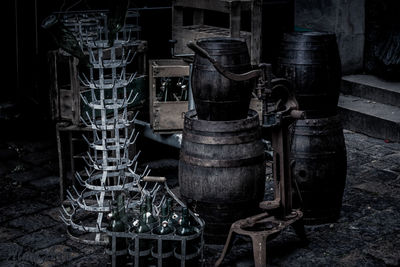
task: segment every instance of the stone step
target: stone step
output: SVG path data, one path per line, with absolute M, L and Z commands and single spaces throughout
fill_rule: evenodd
M 341 92 L 347 95 L 351 95 L 364 98 L 370 100 L 381 103 L 400 107 L 400 82 L 389 82 L 372 75 L 349 75 L 342 77 Z
M 385 139 L 396 142 L 400 142 L 400 107 L 379 103 L 363 98 L 347 95 L 341 95 L 339 99 L 338 112 L 342 119 L 344 128 L 378 138 Z

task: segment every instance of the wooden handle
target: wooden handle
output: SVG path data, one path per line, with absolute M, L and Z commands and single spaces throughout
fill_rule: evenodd
M 192 50 L 199 55 L 209 60 L 213 65 L 218 72 L 226 78 L 237 82 L 249 80 L 255 78 L 257 78 L 262 75 L 263 71 L 260 69 L 253 70 L 242 74 L 236 74 L 229 71 L 223 67 L 213 58 L 209 55 L 207 51 L 202 48 L 195 43 L 191 41 L 186 45 Z
M 166 177 L 158 176 L 145 176 L 143 179 L 143 181 L 148 182 L 166 182 Z
M 209 55 L 207 51 L 202 48 L 192 41 L 189 41 L 189 43 L 187 43 L 187 46 L 191 49 L 196 53 L 197 53 L 201 56 L 206 58 L 213 64 L 215 64 L 216 60 Z

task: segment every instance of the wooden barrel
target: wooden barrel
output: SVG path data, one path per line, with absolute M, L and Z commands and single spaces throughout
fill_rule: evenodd
M 342 202 L 342 198 L 345 185 L 347 165 L 346 150 L 341 123 L 338 116 L 317 119 L 296 120 L 295 126 L 291 128 L 292 134 L 291 153 L 290 157 L 294 162 L 294 166 L 292 172 L 301 194 L 302 204 L 296 192 L 295 191 L 294 206 L 302 206 L 305 222 L 309 224 L 316 224 L 332 222 L 339 218 Z
M 259 123 L 257 112 L 250 110 L 248 118 L 240 120 L 216 122 L 212 121 L 198 120 L 194 111 L 187 112 L 185 118 L 179 166 L 179 179 L 181 196 L 187 201 L 189 206 L 205 220 L 205 238 L 208 243 L 224 243 L 232 223 L 255 213 L 258 207 L 258 203 L 263 199 L 265 178 L 264 149 L 261 139 Z
M 227 79 L 218 72 L 209 60 L 196 54 L 194 58 L 192 77 L 192 87 L 194 100 L 198 117 L 201 120 L 223 121 L 243 119 L 247 117 L 251 95 L 254 85 L 254 80 L 238 82 Z M 227 70 L 234 73 L 244 73 L 251 70 L 251 64 L 246 42 L 240 39 L 219 37 L 209 38 L 199 39 L 196 43 Z
M 291 81 L 295 92 L 296 98 L 299 104 L 299 109 L 306 111 L 307 118 L 312 118 L 336 115 L 341 79 L 341 64 L 335 34 L 323 32 L 293 32 L 284 35 L 277 64 L 277 75 L 280 77 L 285 77 Z

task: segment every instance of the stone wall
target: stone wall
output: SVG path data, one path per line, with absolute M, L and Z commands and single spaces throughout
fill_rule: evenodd
M 342 62 L 342 68 L 343 74 L 347 74 L 359 72 L 363 69 L 364 42 L 365 36 L 365 0 L 297 0 L 295 3 L 295 26 L 305 28 L 317 31 L 328 31 L 336 33 L 340 53 Z

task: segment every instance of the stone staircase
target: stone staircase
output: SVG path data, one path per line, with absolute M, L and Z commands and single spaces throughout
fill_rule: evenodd
M 350 75 L 342 77 L 341 91 L 342 93 L 339 98 L 338 111 L 342 119 L 344 128 L 378 138 L 388 140 L 395 142 L 400 142 L 400 82 L 388 82 L 371 75 Z

